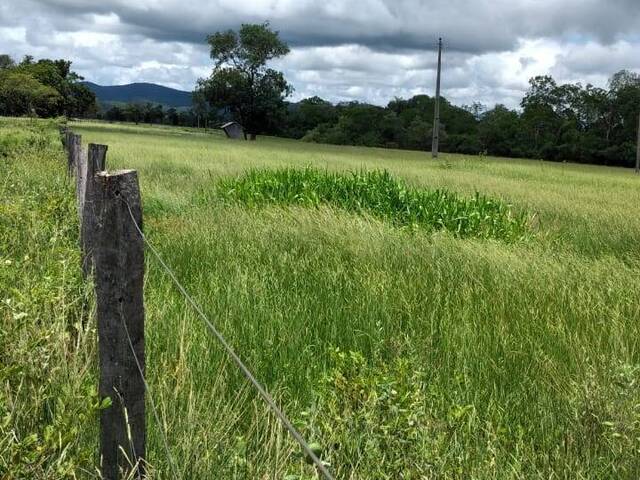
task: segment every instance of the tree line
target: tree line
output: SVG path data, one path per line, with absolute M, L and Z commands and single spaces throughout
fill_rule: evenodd
M 184 108 L 166 107 L 160 104 L 156 104 L 148 102 L 137 102 L 124 104 L 107 106 L 107 108 L 102 107 L 95 116 L 99 119 L 114 122 L 125 122 L 155 124 L 160 124 L 174 126 L 181 126 L 198 128 L 203 127 L 218 127 L 224 118 L 216 113 L 216 111 L 208 108 L 200 111 L 196 108 Z
M 36 61 L 29 54 L 18 63 L 8 55 L 2 54 L 0 58 L 0 115 L 9 116 L 21 116 L 26 115 L 46 117 L 52 117 L 64 115 L 71 116 L 87 116 L 94 115 L 97 110 L 96 98 L 93 92 L 79 82 L 84 79 L 71 70 L 72 62 L 61 59 L 57 60 L 43 59 Z
M 612 76 L 606 89 L 580 84 L 559 84 L 550 76 L 538 76 L 530 80 L 528 89 L 517 110 L 498 105 L 490 109 L 480 104 L 458 107 L 441 97 L 440 149 L 445 152 L 543 159 L 631 167 L 635 162 L 638 125 L 640 109 L 640 75 L 623 69 Z M 271 132 L 312 142 L 423 150 L 431 150 L 434 106 L 434 97 L 419 95 L 407 100 L 396 98 L 383 107 L 354 102 L 334 105 L 316 96 L 286 107 L 280 129 Z

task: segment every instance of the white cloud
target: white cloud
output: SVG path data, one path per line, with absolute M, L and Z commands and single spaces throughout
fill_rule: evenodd
M 395 96 L 407 97 L 420 93 L 433 94 L 435 79 L 435 41 L 440 34 L 445 38 L 443 94 L 457 105 L 478 100 L 486 104 L 503 103 L 516 107 L 526 88 L 529 77 L 552 73 L 559 81 L 590 82 L 603 87 L 613 72 L 623 68 L 640 70 L 640 35 L 640 3 L 636 0 L 460 0 L 284 0 L 217 0 L 199 1 L 169 0 L 102 0 L 4 0 L 0 6 L 0 32 L 3 51 L 19 58 L 27 53 L 40 57 L 70 58 L 76 70 L 88 79 L 105 85 L 141 81 L 154 82 L 184 89 L 192 89 L 198 77 L 207 75 L 212 67 L 204 40 L 205 34 L 251 22 L 269 21 L 293 47 L 289 56 L 276 62 L 296 89 L 294 100 L 315 94 L 334 101 L 355 100 L 384 104 Z
M 294 49 L 288 57 L 278 63 L 296 87 L 295 100 L 330 90 L 330 99 L 335 101 L 364 99 L 383 105 L 395 96 L 408 97 L 420 93 L 433 94 L 435 83 L 435 68 L 436 58 L 433 52 L 394 53 L 390 52 L 378 52 L 356 44 L 337 47 L 310 47 Z M 567 59 L 567 52 L 580 52 L 578 44 L 569 49 L 566 44 L 555 39 L 521 40 L 513 51 L 493 52 L 476 55 L 445 51 L 443 61 L 444 69 L 442 83 L 444 95 L 456 104 L 469 104 L 476 100 L 489 105 L 503 103 L 511 107 L 516 107 L 527 88 L 529 79 L 537 75 L 554 74 L 559 81 L 576 81 L 576 72 L 558 67 Z M 618 69 L 634 66 L 628 62 L 622 61 L 619 65 L 613 60 L 608 70 L 596 77 L 589 79 L 603 87 L 609 75 Z

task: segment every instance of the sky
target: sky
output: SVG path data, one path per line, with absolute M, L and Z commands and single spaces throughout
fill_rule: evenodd
M 442 94 L 458 106 L 477 101 L 489 106 L 499 103 L 516 108 L 527 88 L 529 77 L 550 74 L 560 82 L 578 82 L 605 87 L 610 76 L 621 68 L 640 72 L 640 0 L 99 0 L 0 0 L 0 51 L 18 59 L 27 54 L 40 58 L 64 58 L 72 60 L 74 70 L 90 81 L 104 85 L 150 82 L 191 91 L 198 78 L 210 75 L 212 66 L 205 38 L 209 33 L 237 28 L 243 23 L 269 23 L 292 48 L 289 55 L 272 63 L 273 67 L 282 70 L 294 89 L 293 101 L 316 95 L 334 102 L 355 100 L 384 105 L 393 98 L 435 93 L 437 37 L 444 39 Z

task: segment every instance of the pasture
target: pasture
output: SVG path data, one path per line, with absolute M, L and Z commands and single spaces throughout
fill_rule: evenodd
M 256 142 L 230 141 L 216 132 L 204 133 L 188 129 L 80 122 L 70 125 L 87 142 L 108 144 L 107 167 L 137 169 L 142 187 L 145 234 L 177 276 L 310 441 L 319 442 L 336 478 L 475 478 L 479 479 L 556 478 L 637 478 L 640 472 L 640 179 L 629 170 L 562 163 L 442 154 L 437 161 L 424 152 L 319 145 L 262 136 Z M 160 433 L 164 429 L 181 478 L 314 478 L 313 469 L 237 371 L 151 255 L 146 255 L 147 379 L 163 425 L 149 418 L 149 456 L 152 478 L 173 478 Z M 252 202 L 219 193 L 251 169 L 270 170 L 287 168 L 336 173 L 383 171 L 415 191 L 445 190 L 465 200 L 479 193 L 528 218 L 526 236 L 460 236 L 447 229 L 403 228 L 389 217 L 330 202 Z M 64 293 L 34 305 L 26 318 L 4 303 L 4 317 L 33 333 L 48 315 L 62 322 L 40 341 L 73 346 L 48 357 L 53 392 L 37 394 L 44 411 L 59 412 L 51 406 L 82 397 L 87 418 L 62 454 L 52 446 L 49 461 L 78 456 L 84 477 L 93 478 L 87 451 L 95 451 L 96 407 L 85 390 L 94 382 L 95 326 L 65 328 L 78 297 L 91 299 L 91 289 L 70 272 L 76 259 L 68 252 L 63 273 L 53 262 L 46 276 L 36 274 L 42 266 L 23 266 L 32 277 L 23 288 L 40 292 L 45 282 Z M 61 205 L 54 228 L 64 230 L 64 249 L 73 243 L 74 218 L 64 199 L 73 195 L 64 181 L 63 155 L 52 123 L 33 126 L 47 143 L 12 151 L 2 161 L 6 210 L 20 212 L 23 226 L 2 220 L 3 283 L 16 282 L 20 275 L 7 269 L 27 256 L 44 258 L 59 244 L 44 239 L 50 216 L 36 200 L 31 208 L 19 199 L 31 191 L 50 191 Z M 15 410 L 29 402 L 18 394 L 2 408 L 22 432 L 41 429 L 57 417 L 54 412 L 32 420 Z M 13 121 L 2 120 L 4 132 L 20 130 Z M 73 412 L 67 412 L 63 429 L 73 426 Z M 12 238 L 16 228 L 24 228 L 20 243 Z

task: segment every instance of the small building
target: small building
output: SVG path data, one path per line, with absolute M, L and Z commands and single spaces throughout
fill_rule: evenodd
M 239 123 L 232 121 L 225 124 L 221 126 L 227 137 L 231 139 L 241 139 L 245 136 L 243 127 Z

